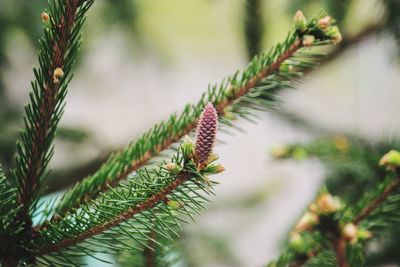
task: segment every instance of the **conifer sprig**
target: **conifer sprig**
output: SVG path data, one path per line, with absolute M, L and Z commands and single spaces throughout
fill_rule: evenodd
M 109 190 L 96 199 L 84 204 L 78 209 L 72 210 L 59 220 L 55 222 L 47 222 L 40 230 L 36 232 L 37 236 L 33 242 L 34 246 L 32 253 L 44 264 L 50 264 L 56 259 L 62 259 L 65 263 L 71 256 L 84 255 L 92 255 L 96 252 L 113 253 L 123 250 L 136 249 L 141 250 L 147 246 L 150 239 L 158 244 L 157 240 L 151 239 L 154 234 L 172 240 L 172 236 L 178 236 L 177 231 L 180 227 L 179 222 L 187 222 L 182 215 L 193 219 L 193 215 L 198 213 L 208 201 L 207 195 L 212 194 L 212 187 L 215 183 L 204 177 L 219 172 L 218 164 L 209 162 L 203 169 L 199 170 L 192 153 L 187 154 L 189 144 L 184 143 L 173 158 L 171 163 L 164 162 L 155 168 L 151 169 L 141 169 L 129 179 L 127 184 L 122 184 Z
M 172 241 L 159 236 L 155 238 L 161 245 L 157 245 L 154 241 L 150 241 L 152 246 L 151 249 L 146 247 L 143 251 L 127 251 L 123 252 L 118 255 L 118 262 L 120 266 L 139 267 L 145 266 L 148 267 L 180 266 L 189 266 L 185 259 L 182 244 L 177 240 Z
M 353 223 L 357 225 L 367 218 L 376 209 L 385 201 L 386 201 L 388 197 L 400 187 L 400 177 L 396 177 L 393 181 L 390 182 L 378 196 L 371 201 L 368 205 L 364 207 L 360 213 L 354 218 Z
M 12 173 L 18 191 L 17 202 L 21 206 L 20 219 L 26 222 L 25 228 L 29 229 L 31 225 L 31 215 L 43 190 L 43 180 L 46 176 L 48 164 L 53 154 L 52 141 L 54 137 L 58 123 L 62 115 L 64 106 L 64 99 L 67 92 L 67 85 L 72 77 L 71 68 L 75 60 L 80 44 L 80 30 L 85 20 L 85 14 L 94 0 L 70 0 L 66 1 L 58 0 L 49 0 L 49 12 L 43 12 L 42 19 L 45 25 L 44 37 L 40 39 L 40 47 L 38 55 L 39 63 L 39 68 L 34 70 L 35 80 L 31 83 L 32 89 L 30 96 L 30 102 L 25 108 L 25 128 L 20 134 L 20 140 L 17 144 L 16 166 Z
M 132 172 L 143 166 L 151 159 L 193 130 L 196 126 L 196 122 L 205 104 L 210 101 L 216 108 L 221 123 L 231 127 L 235 126 L 230 119 L 236 116 L 250 119 L 252 111 L 256 109 L 265 109 L 274 105 L 275 101 L 275 90 L 292 86 L 291 82 L 301 75 L 302 71 L 314 66 L 320 55 L 312 53 L 298 51 L 304 47 L 303 39 L 313 35 L 313 40 L 307 43 L 308 47 L 316 46 L 340 41 L 341 37 L 332 18 L 326 28 L 320 29 L 317 24 L 318 20 L 326 16 L 322 11 L 317 17 L 308 23 L 304 19 L 301 30 L 296 22 L 296 30 L 289 33 L 285 41 L 277 45 L 268 52 L 254 58 L 242 73 L 238 72 L 234 75 L 227 78 L 219 85 L 210 86 L 207 92 L 203 94 L 199 102 L 194 105 L 187 105 L 182 113 L 178 115 L 172 115 L 169 120 L 155 126 L 136 141 L 123 150 L 111 155 L 108 161 L 95 173 L 79 182 L 69 191 L 63 197 L 56 209 L 56 213 L 61 216 L 72 207 L 77 207 L 82 203 L 95 197 L 109 188 L 115 186 Z

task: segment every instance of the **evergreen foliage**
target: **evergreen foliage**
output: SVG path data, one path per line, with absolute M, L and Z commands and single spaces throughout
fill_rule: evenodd
M 30 102 L 25 108 L 24 124 L 17 147 L 16 164 L 8 180 L 0 170 L 0 196 L 2 216 L 0 222 L 0 263 L 5 266 L 25 266 L 39 264 L 46 266 L 78 266 L 83 264 L 82 257 L 90 256 L 100 261 L 109 262 L 110 257 L 124 266 L 170 266 L 182 261 L 181 247 L 176 243 L 183 223 L 194 221 L 210 200 L 217 182 L 208 178 L 225 170 L 217 161 L 218 157 L 212 153 L 218 122 L 221 129 L 228 131 L 238 128 L 234 120 L 238 117 L 253 121 L 254 111 L 273 109 L 278 101 L 276 94 L 280 89 L 294 87 L 301 76 L 323 60 L 324 55 L 311 49 L 318 46 L 339 43 L 342 39 L 335 20 L 322 11 L 308 21 L 300 10 L 294 17 L 294 28 L 283 41 L 267 52 L 255 56 L 243 71 L 239 71 L 215 85 L 211 85 L 195 104 L 187 104 L 181 113 L 172 114 L 169 119 L 156 125 L 140 137 L 112 155 L 96 172 L 77 183 L 58 201 L 45 202 L 42 198 L 47 185 L 48 165 L 54 152 L 53 142 L 64 108 L 68 85 L 72 77 L 72 69 L 81 43 L 80 34 L 87 12 L 95 0 L 49 0 L 48 11 L 43 12 L 44 34 L 39 43 L 39 67 L 34 69 L 35 80 L 31 83 Z M 274 151 L 275 157 L 303 159 L 313 155 L 328 163 L 327 187 L 322 188 L 292 231 L 285 250 L 279 258 L 267 266 L 361 266 L 383 261 L 372 253 L 368 257 L 370 244 L 381 244 L 389 252 L 396 247 L 392 245 L 398 238 L 398 227 L 400 220 L 400 180 L 399 176 L 400 153 L 394 150 L 381 157 L 391 149 L 397 149 L 398 143 L 372 145 L 360 140 L 338 136 L 311 144 L 295 144 Z M 248 47 L 249 55 L 258 54 L 261 29 L 254 26 L 260 24 L 261 16 L 248 22 L 247 39 L 259 40 L 257 45 Z M 343 17 L 345 4 L 332 4 L 330 8 Z M 193 134 L 197 124 L 197 138 L 194 145 L 188 137 L 178 145 L 183 136 Z M 248 12 L 255 15 L 254 5 L 260 1 L 249 1 Z M 395 255 L 388 253 L 390 262 L 398 261 Z M 168 160 L 161 160 L 158 156 L 165 151 Z
M 268 52 L 254 58 L 243 72 L 237 72 L 232 76 L 226 78 L 219 84 L 209 86 L 207 92 L 203 94 L 197 104 L 193 105 L 188 104 L 180 114 L 174 114 L 166 121 L 155 126 L 142 136 L 122 150 L 113 154 L 103 166 L 97 172 L 78 183 L 66 194 L 56 208 L 57 214 L 61 215 L 68 210 L 68 207 L 75 206 L 107 189 L 109 185 L 114 186 L 121 180 L 125 179 L 129 173 L 141 167 L 150 159 L 157 155 L 185 135 L 190 133 L 196 127 L 196 121 L 202 109 L 207 102 L 213 103 L 219 115 L 221 124 L 230 127 L 234 127 L 232 118 L 239 117 L 251 120 L 252 116 L 251 110 L 262 110 L 273 107 L 276 101 L 275 92 L 280 89 L 293 86 L 293 82 L 300 76 L 304 70 L 314 67 L 316 61 L 324 55 L 307 51 L 299 51 L 303 46 L 301 39 L 304 35 L 315 36 L 315 41 L 311 46 L 317 46 L 331 43 L 330 39 L 337 36 L 330 37 L 316 26 L 316 18 L 306 25 L 305 31 L 294 31 L 288 34 L 287 38 Z M 320 13 L 317 18 L 323 17 L 325 13 Z
M 216 173 L 219 167 L 211 162 L 203 170 L 198 170 L 196 164 L 180 149 L 172 159 L 172 163 L 179 165 L 179 169 L 173 170 L 168 170 L 168 165 L 164 163 L 154 169 L 141 169 L 136 174 L 129 178 L 128 183 L 120 185 L 103 194 L 97 199 L 80 206 L 80 208 L 72 211 L 54 222 L 48 222 L 37 232 L 38 236 L 34 241 L 34 253 L 39 256 L 51 254 L 52 260 L 59 257 L 68 260 L 67 256 L 91 255 L 96 252 L 107 253 L 123 250 L 142 250 L 147 244 L 153 233 L 167 239 L 178 235 L 176 231 L 180 229 L 179 222 L 187 222 L 183 215 L 194 221 L 193 215 L 198 214 L 208 200 L 207 195 L 211 195 L 214 182 L 206 180 L 205 176 Z M 50 261 L 48 257 L 40 258 L 37 260 Z M 68 249 L 58 253 L 63 248 Z
M 71 69 L 78 51 L 80 43 L 80 30 L 85 19 L 85 13 L 94 1 L 88 1 L 72 0 L 67 4 L 62 1 L 50 1 L 49 12 L 42 13 L 42 20 L 50 26 L 45 28 L 44 36 L 40 41 L 40 45 L 38 57 L 39 61 L 39 68 L 33 70 L 36 80 L 32 82 L 32 91 L 29 96 L 31 101 L 25 108 L 25 129 L 21 131 L 21 140 L 17 144 L 16 167 L 13 171 L 13 181 L 18 191 L 17 201 L 21 208 L 19 216 L 25 221 L 25 227 L 28 231 L 31 226 L 31 216 L 44 189 L 43 181 L 47 174 L 47 166 L 53 154 L 52 141 L 54 137 L 58 123 L 62 116 L 68 84 L 72 77 Z

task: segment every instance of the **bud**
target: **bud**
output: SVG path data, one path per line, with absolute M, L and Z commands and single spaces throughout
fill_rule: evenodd
M 197 132 L 195 148 L 195 158 L 198 165 L 200 169 L 204 167 L 207 162 L 210 155 L 212 151 L 215 141 L 216 134 L 218 123 L 218 117 L 217 112 L 211 103 L 208 103 L 204 109 L 199 119 L 197 128 Z
M 215 174 L 220 173 L 224 171 L 225 171 L 225 169 L 223 165 L 219 164 L 208 164 L 208 166 L 207 164 L 203 170 L 201 170 L 205 173 L 210 174 Z
M 274 145 L 271 150 L 270 152 L 272 157 L 277 158 L 283 158 L 287 156 L 288 156 L 289 150 L 287 146 L 281 145 Z
M 292 71 L 294 69 L 292 64 L 286 63 L 282 63 L 280 67 L 280 70 L 285 71 Z
M 228 106 L 223 109 L 223 117 L 230 120 L 235 120 L 237 119 L 234 113 L 233 114 L 233 110 L 232 106 Z
M 387 153 L 380 159 L 379 164 L 379 165 L 384 166 L 389 170 L 393 170 L 399 167 L 400 167 L 400 152 L 399 152 L 395 150 L 391 150 L 391 151 Z
M 368 239 L 372 237 L 372 233 L 370 231 L 363 229 L 359 229 L 357 234 L 359 239 L 363 240 Z
M 219 164 L 216 166 L 216 173 L 220 173 L 225 171 L 225 169 L 223 165 Z
M 301 218 L 295 227 L 295 231 L 301 231 L 299 232 L 307 230 L 311 228 L 319 223 L 319 219 L 318 215 L 312 212 L 307 211 Z
M 339 151 L 344 152 L 348 151 L 349 145 L 346 137 L 340 135 L 336 135 L 338 136 L 335 136 L 334 141 L 336 147 Z
M 304 148 L 300 147 L 296 147 L 293 151 L 292 153 L 293 158 L 297 160 L 301 160 L 306 159 L 308 155 L 307 156 L 307 152 Z
M 301 31 L 299 32 L 304 32 L 307 28 L 307 21 L 302 11 L 298 10 L 295 14 L 294 19 L 294 23 L 296 30 Z
M 289 248 L 298 253 L 305 253 L 307 250 L 307 245 L 303 237 L 297 232 L 293 232 L 290 234 L 289 243 Z
M 183 142 L 181 146 L 182 152 L 186 158 L 192 158 L 194 153 L 194 145 L 192 141 L 188 135 L 186 135 Z
M 318 208 L 316 204 L 314 203 L 313 203 L 309 205 L 309 209 L 311 212 L 318 213 Z
M 304 44 L 302 45 L 306 47 L 310 47 L 314 44 L 315 40 L 315 37 L 312 35 L 305 35 L 303 38 L 302 44 Z
M 46 12 L 42 12 L 41 14 L 42 22 L 44 23 L 48 23 L 50 18 L 49 14 Z
M 213 162 L 219 159 L 219 156 L 217 154 L 213 153 L 212 152 L 208 159 L 208 163 L 207 161 L 208 164 Z
M 64 73 L 62 69 L 60 68 L 56 68 L 53 73 L 53 82 L 56 84 L 60 82 L 60 80 L 64 75 Z
M 231 112 L 227 111 L 224 110 L 224 112 L 223 116 L 225 119 L 232 120 L 236 120 L 237 118 L 235 114 Z
M 341 42 L 342 40 L 342 36 L 340 32 L 338 27 L 336 26 L 334 26 L 326 30 L 325 34 L 332 40 L 334 44 L 337 44 Z
M 180 166 L 176 163 L 169 163 L 165 165 L 165 169 L 170 172 L 170 173 L 175 174 L 179 173 L 182 169 L 181 166 Z
M 342 228 L 342 232 L 344 239 L 352 244 L 355 244 L 358 240 L 358 231 L 357 226 L 356 226 L 352 223 L 348 223 Z
M 330 25 L 332 20 L 332 17 L 330 16 L 326 16 L 322 18 L 317 21 L 317 27 L 322 30 L 326 30 Z
M 175 210 L 179 209 L 183 207 L 183 204 L 180 202 L 173 200 L 167 200 L 166 203 L 169 207 Z
M 229 98 L 230 97 L 234 96 L 235 92 L 235 87 L 233 85 L 229 85 L 226 89 L 225 92 L 225 96 Z
M 335 197 L 333 197 L 328 193 L 322 193 L 317 199 L 315 204 L 316 204 L 318 212 L 322 214 L 326 214 L 333 213 L 337 211 L 341 208 L 341 204 L 339 198 Z

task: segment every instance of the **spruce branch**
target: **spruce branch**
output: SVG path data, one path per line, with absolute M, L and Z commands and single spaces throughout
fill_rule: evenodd
M 105 150 L 101 152 L 97 158 L 91 161 L 78 166 L 75 168 L 57 171 L 50 174 L 53 177 L 69 177 L 71 178 L 60 181 L 59 179 L 49 179 L 47 193 L 51 193 L 57 191 L 67 188 L 80 181 L 101 167 L 103 163 L 107 160 L 112 151 Z M 344 36 L 343 41 L 338 45 L 337 45 L 322 58 L 320 59 L 319 64 L 322 65 L 328 64 L 332 61 L 339 57 L 350 48 L 358 45 L 363 41 L 368 39 L 377 34 L 382 27 L 382 23 L 378 22 L 377 23 L 371 24 L 365 27 L 358 32 L 354 34 Z M 299 125 L 315 129 L 317 125 L 311 125 L 295 114 L 285 111 L 280 111 L 275 114 L 285 119 L 294 122 L 298 122 Z M 304 74 L 308 74 L 317 69 L 309 69 L 304 71 Z M 327 129 L 321 129 L 321 132 L 327 132 Z
M 317 46 L 339 41 L 341 37 L 332 19 L 330 26 L 323 30 L 317 27 L 317 21 L 326 14 L 321 13 L 309 23 L 305 22 L 305 28 L 300 29 L 290 32 L 284 42 L 277 45 L 270 51 L 254 58 L 242 73 L 238 72 L 234 75 L 227 78 L 219 85 L 210 86 L 207 92 L 203 94 L 199 102 L 195 105 L 187 105 L 181 115 L 172 115 L 168 121 L 158 124 L 133 143 L 124 149 L 110 156 L 109 160 L 96 172 L 78 183 L 64 195 L 56 209 L 56 213 L 61 216 L 73 207 L 77 207 L 82 203 L 96 197 L 99 193 L 107 191 L 109 187 L 114 187 L 131 173 L 143 166 L 151 159 L 176 142 L 195 128 L 197 120 L 203 107 L 207 102 L 211 102 L 216 108 L 221 124 L 233 127 L 235 126 L 229 119 L 236 116 L 250 119 L 252 111 L 256 109 L 266 109 L 272 106 L 276 101 L 274 91 L 292 86 L 291 82 L 301 75 L 303 70 L 315 66 L 315 61 L 322 56 L 312 53 L 299 51 L 303 46 L 303 36 L 315 36 L 315 41 L 309 46 Z
M 355 209 L 356 211 L 356 215 L 354 218 L 350 218 L 353 224 L 357 225 L 360 224 L 374 214 L 377 210 L 382 209 L 392 210 L 393 212 L 397 212 L 390 207 L 388 207 L 393 204 L 397 204 L 395 199 L 395 203 L 392 203 L 390 197 L 395 194 L 400 186 L 400 151 L 392 150 L 382 156 L 378 164 L 385 167 L 388 172 L 388 177 L 379 183 L 376 187 L 376 189 L 365 195 L 359 202 Z M 385 207 L 385 204 L 388 204 L 389 206 Z M 391 174 L 395 174 L 393 178 Z
M 79 32 L 85 19 L 84 15 L 93 2 L 92 0 L 85 1 L 73 0 L 68 1 L 50 0 L 49 5 L 50 13 L 45 12 L 41 15 L 44 22 L 50 26 L 44 30 L 44 36 L 40 40 L 40 49 L 38 54 L 39 68 L 34 70 L 35 80 L 31 83 L 32 89 L 30 96 L 31 101 L 25 108 L 25 129 L 20 132 L 20 140 L 17 144 L 16 166 L 13 172 L 14 181 L 18 190 L 17 203 L 22 206 L 18 218 L 25 222 L 26 231 L 30 231 L 31 223 L 31 214 L 35 208 L 38 200 L 44 189 L 43 181 L 47 173 L 47 166 L 53 154 L 52 141 L 54 137 L 58 123 L 63 113 L 64 101 L 68 84 L 72 77 L 71 68 L 77 54 L 80 43 L 80 37 Z
M 90 237 L 101 234 L 107 230 L 120 224 L 130 219 L 135 215 L 143 212 L 147 210 L 155 207 L 159 203 L 167 201 L 167 198 L 172 192 L 191 178 L 190 173 L 182 172 L 178 175 L 177 175 L 173 182 L 154 195 L 152 195 L 143 202 L 132 207 L 108 220 L 79 234 L 63 240 L 53 245 L 50 245 L 41 249 L 37 251 L 37 255 L 43 255 L 58 251 L 64 248 L 81 242 Z M 45 226 L 46 229 L 49 226 Z
M 158 235 L 171 240 L 173 235 L 178 236 L 176 229 L 180 229 L 179 221 L 186 222 L 180 215 L 185 215 L 193 219 L 193 214 L 198 214 L 208 200 L 206 196 L 212 193 L 212 187 L 215 183 L 208 180 L 207 175 L 211 175 L 222 171 L 219 164 L 214 163 L 215 158 L 210 159 L 204 167 L 199 168 L 198 163 L 194 157 L 194 144 L 186 141 L 178 150 L 171 163 L 164 162 L 155 168 L 151 169 L 141 169 L 129 179 L 127 184 L 121 184 L 102 194 L 98 198 L 80 206 L 80 208 L 71 211 L 64 216 L 55 221 L 48 221 L 36 232 L 37 236 L 34 241 L 34 248 L 32 252 L 41 262 L 52 261 L 54 256 L 63 257 L 68 261 L 68 256 L 79 255 L 92 255 L 94 251 L 100 251 L 108 253 L 132 249 L 152 248 L 148 245 L 148 241 L 160 244 L 151 236 Z M 129 245 L 128 240 L 137 242 Z M 175 206 L 171 202 L 180 204 Z
M 357 215 L 353 221 L 354 224 L 359 224 L 364 220 L 377 208 L 388 198 L 388 196 L 392 194 L 395 190 L 399 188 L 400 184 L 400 177 L 396 177 L 384 190 L 383 192 L 374 199 Z

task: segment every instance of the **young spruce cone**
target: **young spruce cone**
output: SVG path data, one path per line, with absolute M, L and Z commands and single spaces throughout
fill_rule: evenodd
M 209 157 L 212 151 L 214 145 L 217 127 L 218 125 L 218 119 L 217 112 L 211 103 L 208 103 L 205 107 L 199 119 L 197 129 L 197 134 L 195 148 L 195 159 L 199 166 L 199 168 L 203 168 L 207 163 Z

